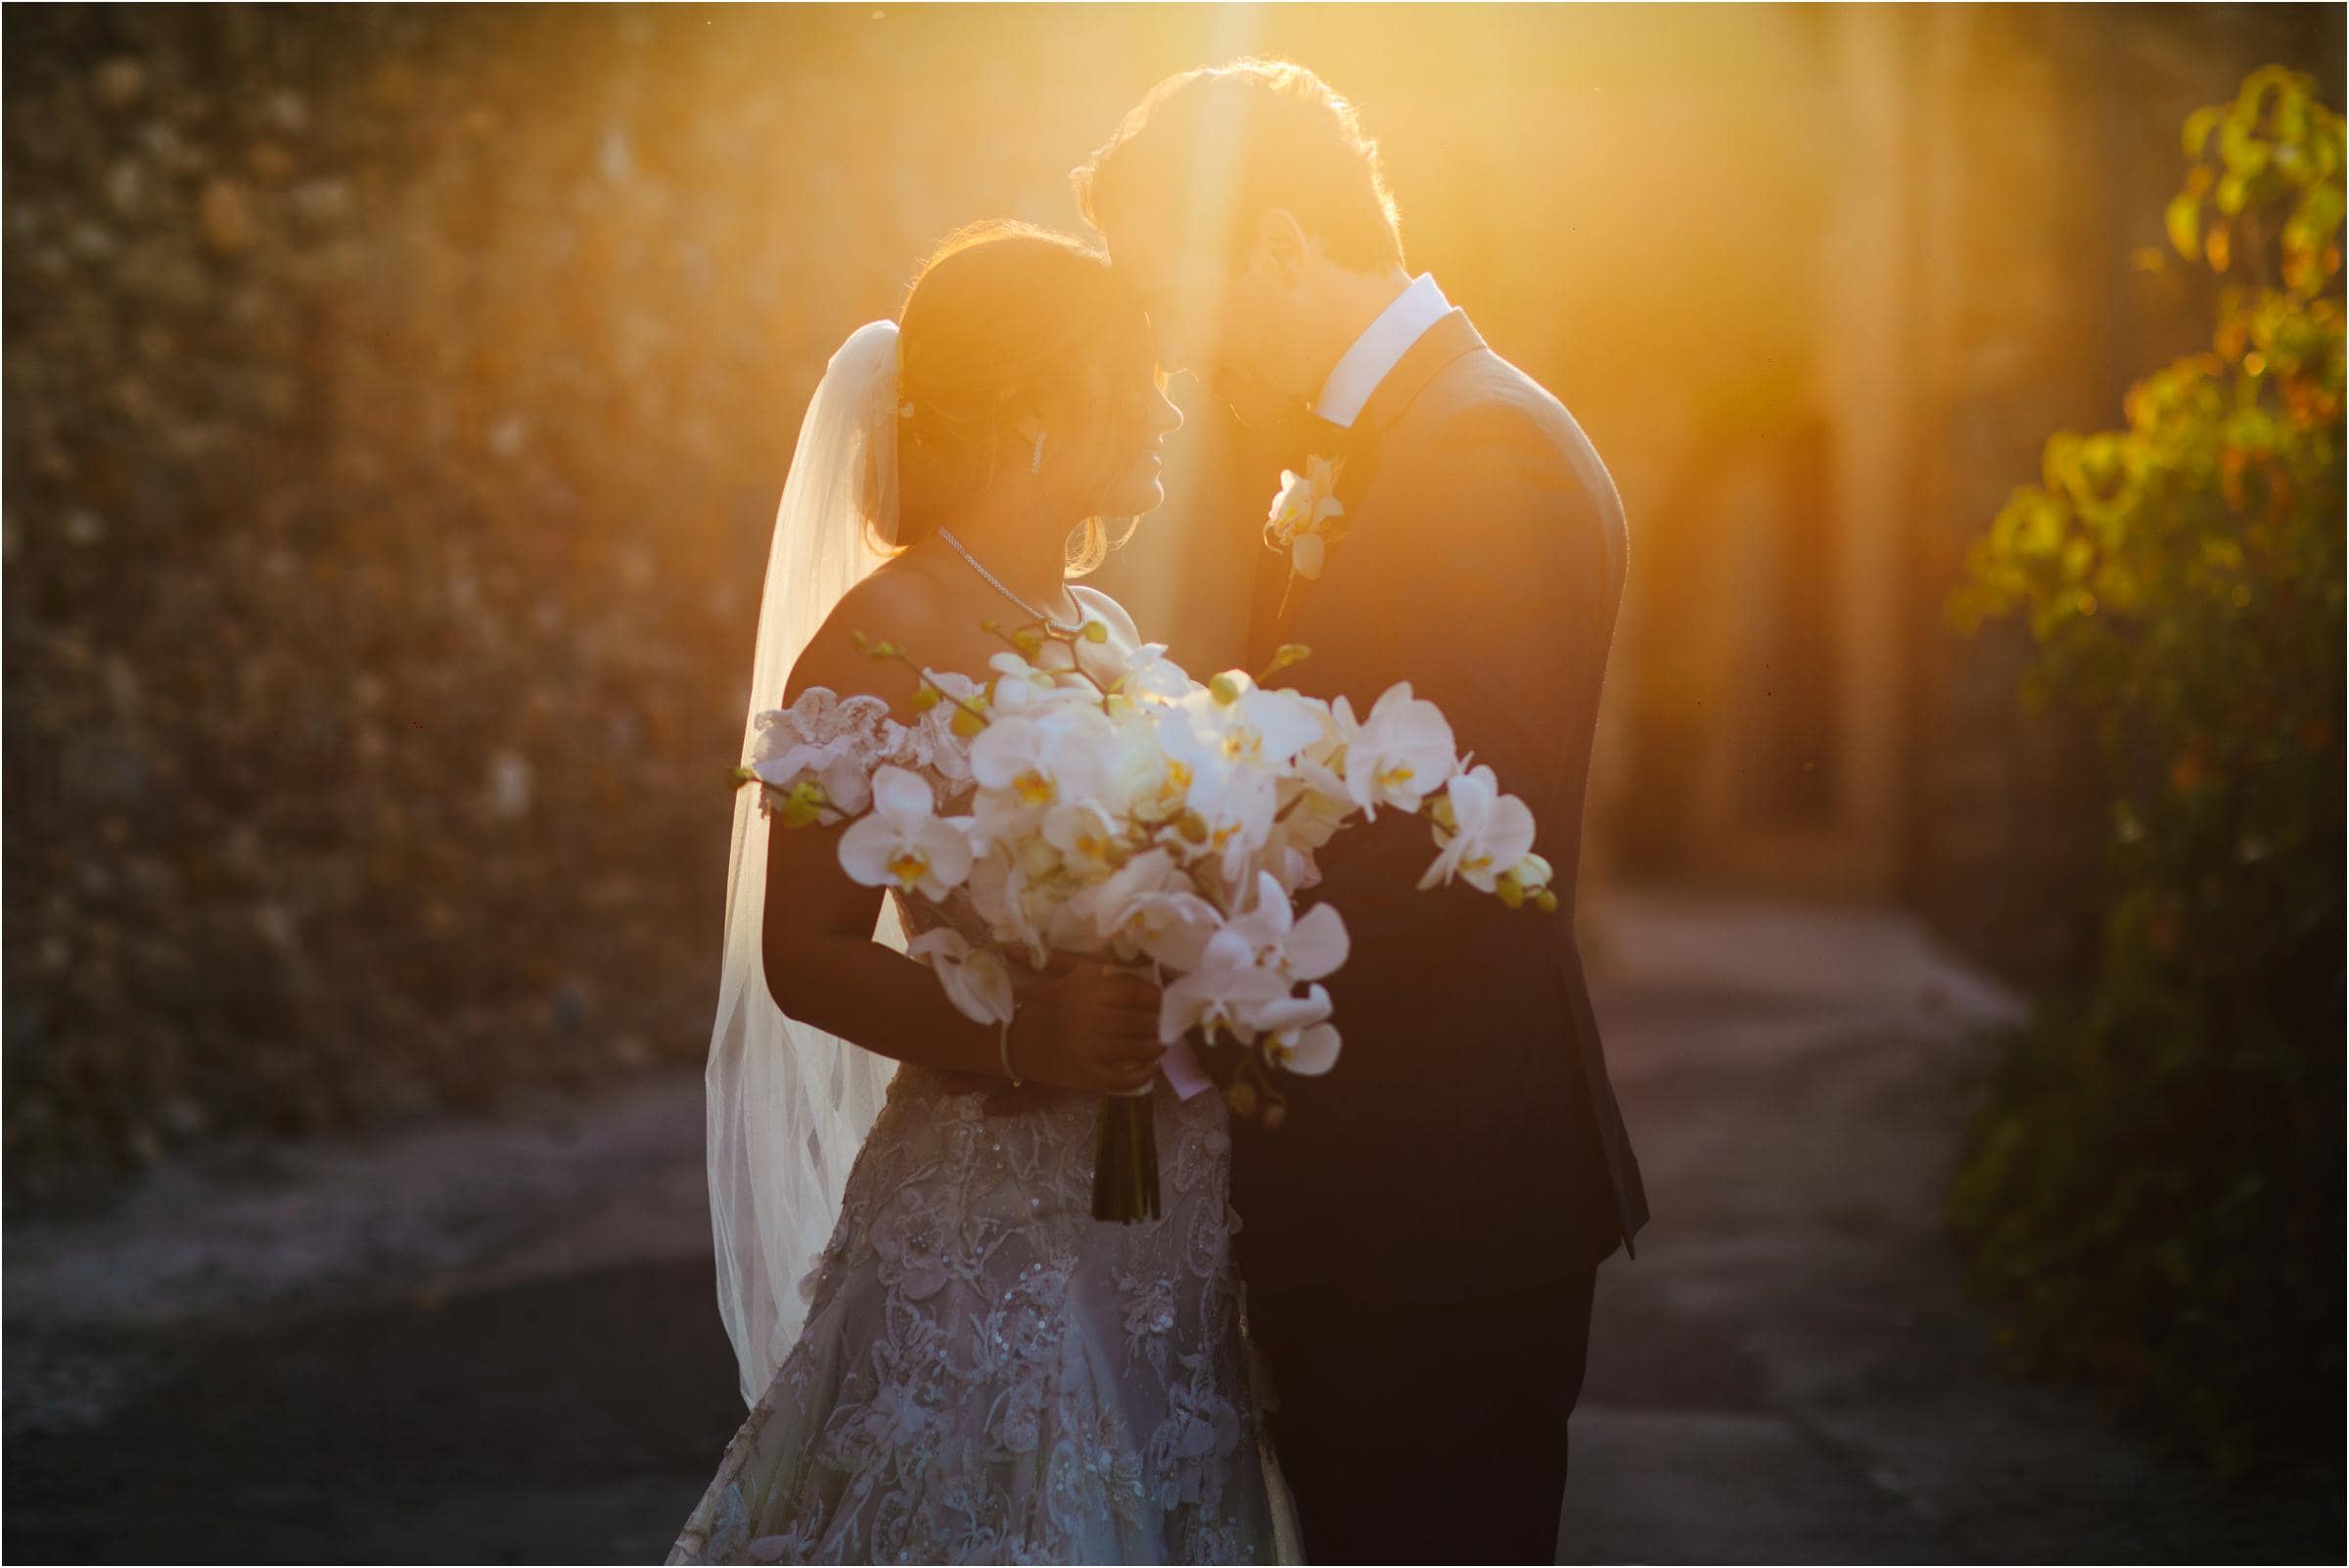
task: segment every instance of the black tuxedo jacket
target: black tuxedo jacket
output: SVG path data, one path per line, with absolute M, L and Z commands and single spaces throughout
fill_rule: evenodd
M 1334 901 L 1352 933 L 1352 956 L 1330 983 L 1344 1050 L 1327 1077 L 1282 1080 L 1290 1114 L 1276 1131 L 1236 1124 L 1233 1178 L 1240 1260 L 1250 1290 L 1283 1304 L 1373 1308 L 1475 1299 L 1552 1281 L 1628 1244 L 1648 1217 L 1642 1183 L 1611 1087 L 1574 933 L 1573 902 L 1593 727 L 1626 569 L 1626 525 L 1616 488 L 1592 446 L 1560 401 L 1491 349 L 1457 309 L 1425 333 L 1381 384 L 1350 432 L 1318 423 L 1309 450 L 1344 460 L 1337 487 L 1349 527 L 1315 581 L 1291 577 L 1286 557 L 1266 549 L 1252 597 L 1250 669 L 1261 669 L 1281 641 L 1307 643 L 1311 657 L 1272 680 L 1322 697 L 1348 696 L 1359 715 L 1400 679 L 1444 710 L 1457 744 L 1534 810 L 1538 851 L 1554 864 L 1560 910 L 1512 909 L 1464 884 L 1413 891 L 1437 852 L 1427 820 L 1389 812 L 1343 830 L 1319 855 L 1325 879 L 1299 901 Z

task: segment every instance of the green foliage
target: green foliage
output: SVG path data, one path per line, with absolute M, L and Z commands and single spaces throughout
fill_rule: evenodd
M 2343 987 L 2343 123 L 2303 76 L 2271 67 L 2251 74 L 2234 102 L 2197 111 L 2184 126 L 2190 173 L 2165 216 L 2174 248 L 2220 278 L 2213 349 L 2156 371 L 2129 392 L 2126 430 L 2050 439 L 2041 484 L 2017 490 L 1973 552 L 1952 615 L 1967 630 L 1989 615 L 2021 614 L 2038 643 L 2024 697 L 2087 715 L 2110 763 L 2113 887 L 2099 970 L 2084 995 L 2047 999 L 1997 1086 L 1952 1201 L 1980 1282 L 2013 1307 L 2012 1340 L 2028 1364 L 2089 1374 L 2230 1471 L 2283 1453 L 2338 1457 L 2342 1341 Z

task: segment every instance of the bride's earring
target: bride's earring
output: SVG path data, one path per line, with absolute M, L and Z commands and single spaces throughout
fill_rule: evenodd
M 1036 440 L 1033 452 L 1031 470 L 1033 476 L 1040 474 L 1040 464 L 1045 438 L 1045 433 L 1039 431 Z

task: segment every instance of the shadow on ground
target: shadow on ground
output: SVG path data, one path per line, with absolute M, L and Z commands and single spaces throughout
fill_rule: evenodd
M 665 1261 L 500 1289 L 428 1306 L 395 1306 L 137 1347 L 153 1363 L 143 1395 L 91 1430 L 22 1434 L 10 1443 L 7 1556 L 17 1560 L 470 1562 L 661 1561 L 742 1415 L 731 1350 L 714 1314 L 709 1268 Z
M 590 1103 L 437 1126 L 394 1140 L 280 1152 L 257 1176 L 160 1176 L 106 1217 L 8 1226 L 6 1556 L 22 1560 L 537 1562 L 660 1561 L 741 1416 L 733 1360 L 716 1316 L 702 1187 L 699 1081 L 670 1075 Z M 1587 922 L 1611 1062 L 1655 1210 L 1635 1262 L 1618 1255 L 1602 1271 L 1559 1555 L 1568 1562 L 2332 1561 L 2343 1554 L 2342 1487 L 2326 1475 L 2227 1489 L 2152 1454 L 2079 1393 L 2003 1377 L 1987 1318 L 1967 1301 L 1940 1209 L 1959 1131 L 1987 1067 L 1982 1032 L 2015 1006 L 1894 913 L 1652 892 L 1615 896 Z

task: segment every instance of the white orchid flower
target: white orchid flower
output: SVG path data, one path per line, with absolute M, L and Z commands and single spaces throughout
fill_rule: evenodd
M 1211 756 L 1264 769 L 1285 769 L 1303 749 L 1323 737 L 1324 725 L 1319 704 L 1292 690 L 1271 691 L 1258 687 L 1246 673 L 1232 669 L 1220 674 L 1207 686 L 1193 688 L 1174 706 L 1182 722 L 1173 728 L 1180 739 L 1170 743 L 1170 753 L 1176 756 L 1175 745 L 1186 748 L 1193 762 Z
M 1114 721 L 1118 737 L 1104 798 L 1118 810 L 1148 822 L 1171 818 L 1183 810 L 1194 774 L 1190 763 L 1168 750 L 1169 741 L 1179 743 L 1180 722 L 1169 708 L 1157 706 L 1129 708 Z
M 976 804 L 981 836 L 991 843 L 1034 829 L 1055 806 L 1099 797 L 1107 781 L 1107 746 L 1112 726 L 1097 709 L 1054 704 L 1050 711 L 1007 715 L 990 723 L 970 745 L 971 770 L 981 790 Z
M 1264 850 L 1263 862 L 1292 894 L 1320 880 L 1315 854 L 1359 808 L 1339 772 L 1332 769 L 1344 767 L 1346 741 L 1338 719 L 1325 705 L 1313 704 L 1323 726 L 1322 736 L 1300 752 L 1279 783 L 1274 826 Z
M 1122 703 L 1110 721 L 1114 734 L 1107 758 L 1106 782 L 1100 800 L 1119 816 L 1156 817 L 1179 808 L 1182 788 L 1173 777 L 1169 761 L 1160 744 L 1156 713 L 1149 709 Z
M 1273 842 L 1266 850 L 1267 872 L 1276 878 L 1282 887 L 1293 895 L 1317 885 L 1321 879 L 1317 862 L 1312 853 L 1289 843 Z
M 1257 1008 L 1253 1022 L 1261 1037 L 1258 1043 L 1273 1066 L 1300 1077 L 1319 1076 L 1331 1070 L 1340 1055 L 1341 1040 L 1338 1031 L 1327 1021 L 1333 1008 L 1326 988 L 1315 984 L 1305 996 L 1285 996 Z
M 923 750 L 938 772 L 955 788 L 948 791 L 949 797 L 970 781 L 967 745 L 953 731 L 956 719 L 969 714 L 961 705 L 963 700 L 985 701 L 985 690 L 979 683 L 959 671 L 924 669 L 925 677 L 943 694 L 922 712 L 914 726 L 924 739 Z
M 1319 532 L 1304 531 L 1293 536 L 1291 547 L 1292 566 L 1299 575 L 1309 579 L 1317 579 L 1326 565 L 1327 546 L 1323 535 Z
M 762 712 L 755 721 L 757 733 L 748 766 L 762 784 L 779 796 L 788 796 L 798 785 L 812 783 L 822 790 L 824 807 L 845 816 L 862 812 L 869 801 L 869 778 L 857 749 L 858 736 L 851 730 L 828 742 L 816 743 L 802 740 L 787 709 Z
M 1053 951 L 1092 955 L 1111 950 L 1112 945 L 1100 933 L 1098 911 L 1101 887 L 1097 884 L 1078 889 L 1043 912 L 1036 923 L 1043 930 L 1046 946 Z
M 966 880 L 972 868 L 972 851 L 965 833 L 953 823 L 937 817 L 932 788 L 917 772 L 886 765 L 872 775 L 872 810 L 848 826 L 838 846 L 838 859 L 851 877 L 861 885 L 899 888 L 938 900 Z
M 1341 723 L 1329 703 L 1296 694 L 1303 700 L 1320 732 L 1298 751 L 1294 764 L 1301 776 L 1314 778 L 1330 773 L 1333 767 L 1342 770 L 1350 725 Z M 1345 699 L 1340 697 L 1336 704 L 1352 715 Z
M 1271 837 L 1278 801 L 1275 776 L 1259 768 L 1233 762 L 1216 755 L 1193 752 L 1191 761 L 1175 756 L 1187 778 L 1182 792 L 1186 808 L 1160 840 L 1191 861 L 1210 860 L 1227 885 L 1242 880 L 1251 857 L 1262 852 Z
M 1227 927 L 1216 933 L 1204 946 L 1198 966 L 1167 986 L 1163 992 L 1159 1027 L 1161 1042 L 1172 1045 L 1195 1027 L 1204 1029 L 1212 1038 L 1218 1031 L 1228 1031 L 1245 1041 L 1254 1040 L 1255 1029 L 1248 1021 L 1260 1008 L 1286 993 L 1287 986 L 1277 974 L 1257 964 L 1253 945 Z
M 1066 802 L 1048 808 L 1042 819 L 1042 838 L 1059 853 L 1065 866 L 1079 878 L 1093 879 L 1106 876 L 1115 869 L 1121 835 L 1119 825 L 1108 810 L 1092 800 Z
M 1153 642 L 1129 647 L 1114 637 L 1096 643 L 1081 637 L 1074 648 L 1078 667 L 1106 693 L 1173 699 L 1182 697 L 1193 685 L 1185 669 L 1164 657 L 1168 644 Z
M 908 955 L 933 967 L 951 1003 L 964 1015 L 981 1024 L 1001 1024 L 1011 1019 L 1015 1003 L 1011 975 L 999 952 L 984 948 L 975 950 L 963 934 L 945 926 L 916 936 L 906 946 Z
M 1031 861 L 1020 846 L 999 842 L 974 862 L 968 883 L 973 905 L 990 931 L 1005 941 L 1017 942 L 1040 963 L 1052 946 L 1046 935 L 1058 902 L 1048 889 L 1039 885 Z M 1044 855 L 1053 853 L 1044 846 Z
M 1323 769 L 1316 775 L 1304 766 L 1282 785 L 1276 842 L 1309 853 L 1324 846 L 1358 809 L 1341 779 Z
M 1210 847 L 1221 847 L 1220 873 L 1225 886 L 1241 884 L 1251 859 L 1262 853 L 1270 841 L 1277 807 L 1276 787 L 1270 778 L 1258 772 L 1226 773 L 1218 786 L 1202 794 L 1194 789 L 1194 799 L 1205 799 Z
M 1344 964 L 1350 949 L 1350 939 L 1338 910 L 1326 903 L 1316 904 L 1301 919 L 1296 918 L 1288 893 L 1269 870 L 1258 872 L 1256 900 L 1249 909 L 1231 919 L 1226 928 L 1249 943 L 1259 962 L 1289 981 L 1314 981 L 1330 975 Z
M 1544 911 L 1555 912 L 1559 905 L 1550 886 L 1555 870 L 1543 856 L 1529 853 L 1512 868 L 1497 878 L 1495 891 L 1504 904 L 1516 909 L 1530 900 Z
M 1013 651 L 998 652 L 990 659 L 990 668 L 997 672 L 991 686 L 991 705 L 996 712 L 1008 715 L 1069 702 L 1091 704 L 1096 700 L 1092 688 L 1081 680 L 1064 681 L 1063 673 L 1076 668 L 1065 644 L 1049 640 L 1038 650 L 1034 662 Z
M 1366 719 L 1356 722 L 1349 703 L 1341 696 L 1333 708 L 1335 719 L 1345 738 L 1345 783 L 1348 796 L 1373 820 L 1380 804 L 1415 814 L 1426 797 L 1444 786 L 1458 765 L 1451 728 L 1436 704 L 1415 698 L 1407 681 L 1394 684 L 1378 698 Z
M 1205 947 L 1221 928 L 1221 914 L 1209 900 L 1191 892 L 1175 891 L 1142 897 L 1128 905 L 1116 928 L 1124 942 L 1130 944 L 1134 950 L 1171 970 L 1181 970 L 1185 964 L 1195 967 L 1203 958 Z
M 1453 826 L 1448 831 L 1440 823 L 1435 830 L 1442 853 L 1416 885 L 1422 890 L 1451 882 L 1455 874 L 1484 892 L 1495 892 L 1497 876 L 1521 862 L 1532 849 L 1536 831 L 1533 813 L 1519 798 L 1500 794 L 1491 766 L 1479 765 L 1449 780 L 1448 795 Z
M 1267 527 L 1286 532 L 1317 525 L 1345 512 L 1333 493 L 1343 462 L 1311 455 L 1304 473 L 1284 469 L 1280 474 L 1281 487 L 1271 504 Z
M 1221 913 L 1212 903 L 1192 891 L 1171 854 L 1163 849 L 1152 849 L 1132 857 L 1103 884 L 1081 895 L 1094 920 L 1096 933 L 1127 955 L 1144 954 L 1178 972 L 1197 968 L 1208 942 L 1222 925 Z
M 1344 537 L 1344 507 L 1334 493 L 1343 461 L 1313 456 L 1303 473 L 1285 470 L 1281 474 L 1281 487 L 1271 503 L 1265 528 L 1266 542 L 1275 549 L 1288 548 L 1294 569 L 1307 578 L 1317 578 L 1325 563 L 1325 541 Z

